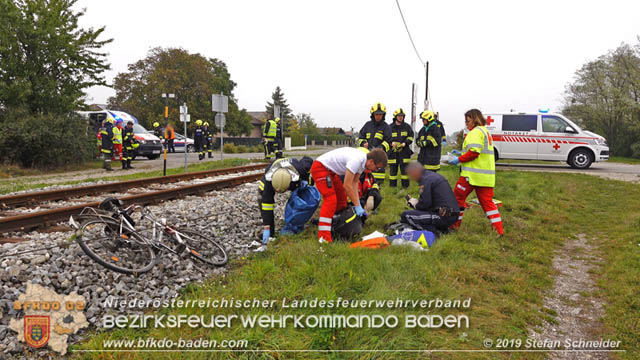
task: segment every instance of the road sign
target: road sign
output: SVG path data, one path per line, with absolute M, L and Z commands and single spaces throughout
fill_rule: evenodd
M 180 111 L 179 109 L 180 114 L 184 114 L 188 113 L 188 108 L 186 104 L 181 106 L 180 107 Z
M 215 125 L 220 128 L 224 127 L 226 123 L 226 118 L 224 114 L 225 113 L 217 113 L 215 117 Z
M 189 123 L 190 121 L 190 114 L 181 114 L 180 116 L 180 120 L 181 122 L 185 122 Z
M 228 112 L 228 96 L 227 96 L 220 94 L 213 94 L 212 97 L 212 111 L 216 112 L 220 112 L 224 113 Z

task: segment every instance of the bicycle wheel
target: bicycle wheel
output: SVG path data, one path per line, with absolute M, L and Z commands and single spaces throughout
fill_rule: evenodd
M 208 264 L 216 266 L 224 266 L 228 261 L 228 257 L 224 248 L 214 240 L 208 237 L 190 230 L 179 230 L 181 237 L 191 250 L 190 255 L 199 260 Z
M 78 237 L 77 241 L 81 248 L 88 256 L 101 265 L 113 271 L 126 274 L 135 274 L 147 272 L 155 265 L 155 253 L 152 247 L 145 242 L 139 235 L 134 232 L 127 232 L 127 234 L 119 234 L 120 223 L 116 221 L 106 218 L 99 218 L 86 221 L 82 226 L 82 236 Z

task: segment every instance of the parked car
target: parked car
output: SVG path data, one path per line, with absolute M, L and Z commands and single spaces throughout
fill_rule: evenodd
M 93 129 L 95 134 L 100 127 L 102 122 L 109 117 L 115 120 L 122 119 L 125 127 L 128 121 L 133 121 L 134 125 L 133 124 L 134 135 L 140 146 L 135 150 L 134 159 L 138 156 L 144 156 L 151 160 L 159 158 L 162 151 L 162 147 L 161 140 L 143 127 L 133 115 L 121 111 L 109 110 L 103 110 L 99 111 L 81 111 L 77 113 L 88 119 L 90 125 Z
M 175 135 L 174 146 L 176 150 L 176 152 L 184 152 L 185 150 L 185 136 L 177 133 Z M 195 149 L 194 140 L 190 138 L 186 138 L 186 152 L 191 153 L 195 152 Z

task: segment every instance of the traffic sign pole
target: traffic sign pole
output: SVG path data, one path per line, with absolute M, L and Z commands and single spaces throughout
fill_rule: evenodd
M 228 112 L 228 96 L 224 96 L 222 93 L 218 95 L 213 93 L 212 97 L 212 111 L 217 113 L 215 117 L 215 122 L 216 126 L 220 127 L 220 138 L 221 162 L 223 159 L 223 131 L 226 120 L 225 117 L 225 113 Z

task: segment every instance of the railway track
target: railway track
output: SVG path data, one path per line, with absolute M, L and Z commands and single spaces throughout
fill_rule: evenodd
M 136 204 L 145 205 L 196 194 L 201 194 L 210 191 L 232 187 L 261 179 L 262 173 L 255 173 L 194 184 L 190 184 L 180 187 L 147 192 L 143 193 L 117 197 L 126 204 Z M 4 233 L 16 231 L 28 232 L 36 229 L 48 227 L 67 220 L 69 216 L 80 213 L 86 207 L 95 207 L 99 205 L 98 201 L 69 206 L 65 206 L 53 209 L 22 214 L 0 218 L 0 233 Z M 113 187 L 118 184 L 134 188 L 160 183 L 168 183 L 220 175 L 226 175 L 235 173 L 259 170 L 265 168 L 266 164 L 238 167 L 206 171 L 196 173 L 175 175 L 166 177 L 160 177 L 105 184 L 77 187 L 87 189 L 93 194 L 122 191 L 124 187 Z M 9 200 L 16 204 L 29 204 L 40 201 L 62 200 L 77 196 L 85 196 L 87 192 L 79 192 L 74 188 L 64 189 L 6 196 L 1 198 L 18 197 L 22 199 Z M 43 199 L 34 195 L 43 194 Z
M 79 186 L 53 190 L 30 192 L 10 195 L 0 196 L 0 208 L 5 209 L 36 204 L 47 201 L 53 201 L 66 200 L 71 198 L 104 193 L 122 192 L 134 188 L 144 187 L 155 184 L 164 184 L 222 175 L 265 169 L 268 164 L 255 164 L 245 166 L 217 169 L 190 173 L 156 177 L 92 185 Z

